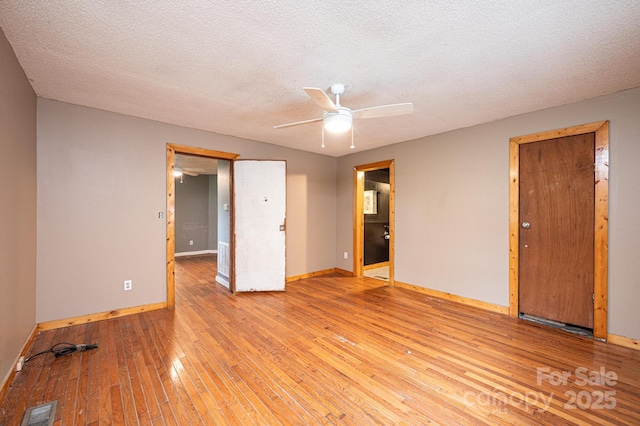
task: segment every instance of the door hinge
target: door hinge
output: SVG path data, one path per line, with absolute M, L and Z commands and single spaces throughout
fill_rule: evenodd
M 595 295 L 596 294 L 592 293 L 592 303 L 595 303 Z

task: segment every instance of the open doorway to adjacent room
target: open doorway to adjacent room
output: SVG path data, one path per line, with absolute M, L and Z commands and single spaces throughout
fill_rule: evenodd
M 393 160 L 389 160 L 355 167 L 354 178 L 355 209 L 354 218 L 354 276 L 365 276 L 393 283 L 394 269 L 394 164 Z
M 231 246 L 232 242 L 232 219 L 230 214 L 232 203 L 232 162 L 238 155 L 202 149 L 168 144 L 167 149 L 167 302 L 170 307 L 175 305 L 177 292 L 179 300 L 197 298 L 206 289 L 219 284 L 232 290 Z
M 229 228 L 230 223 L 229 210 L 230 199 L 229 178 L 230 161 L 187 154 L 176 153 L 174 163 L 175 195 L 175 278 L 177 304 L 182 300 L 196 300 L 206 294 L 207 289 L 219 282 L 228 288 L 229 266 L 228 262 Z

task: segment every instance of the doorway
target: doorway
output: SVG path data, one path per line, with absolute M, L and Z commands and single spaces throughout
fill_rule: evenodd
M 354 247 L 353 251 L 354 273 L 355 277 L 366 276 L 387 281 L 390 285 L 394 285 L 394 243 L 395 189 L 394 160 L 389 160 L 354 167 Z
M 228 164 L 229 172 L 228 186 L 231 195 L 233 161 L 239 156 L 236 154 L 172 144 L 167 144 L 167 167 L 166 171 L 167 193 L 166 227 L 167 239 L 166 247 L 167 269 L 167 303 L 168 307 L 175 307 L 175 269 L 176 233 L 176 180 L 174 172 L 176 172 L 175 164 L 176 154 L 181 155 L 187 155 L 212 159 L 223 160 L 228 160 L 220 164 Z M 225 261 L 232 266 L 232 251 L 229 249 L 229 256 L 223 259 L 218 249 L 217 269 L 219 269 L 221 261 Z M 229 286 L 230 291 L 234 291 L 233 269 L 231 268 L 229 275 Z M 233 220 L 230 216 L 229 221 L 229 235 L 232 235 L 233 225 Z M 232 199 L 229 204 L 232 205 Z
M 600 339 L 607 338 L 608 186 L 608 122 L 599 122 L 514 138 L 510 142 L 510 314 L 516 316 L 523 314 L 562 324 L 575 325 L 593 330 L 593 336 Z

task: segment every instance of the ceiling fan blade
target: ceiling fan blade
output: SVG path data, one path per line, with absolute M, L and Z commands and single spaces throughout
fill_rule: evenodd
M 272 128 L 276 129 L 294 126 L 315 122 L 321 121 L 324 119 L 322 118 L 314 118 L 316 119 L 312 119 L 301 121 L 285 124 L 275 126 Z
M 303 90 L 322 108 L 327 111 L 338 112 L 337 106 L 335 104 L 327 94 L 323 90 L 318 88 L 304 87 Z
M 393 116 L 413 113 L 413 103 L 401 103 L 399 104 L 393 104 L 359 109 L 351 111 L 354 119 L 358 119 Z
M 186 175 L 192 176 L 194 177 L 200 175 L 197 173 L 192 171 L 182 170 L 182 173 Z

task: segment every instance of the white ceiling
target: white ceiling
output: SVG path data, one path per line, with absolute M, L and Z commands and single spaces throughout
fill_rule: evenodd
M 327 137 L 327 147 L 322 150 L 320 123 L 275 130 L 271 126 L 321 116 L 322 111 L 302 90 L 303 85 L 328 89 L 333 82 L 347 85 L 341 103 L 353 109 L 402 102 L 415 102 L 413 115 L 355 121 L 356 151 L 377 147 L 640 86 L 640 0 L 578 0 L 336 1 L 276 0 L 253 1 L 85 0 L 1 0 L 0 23 L 38 96 L 334 156 L 351 153 L 348 137 Z
M 176 169 L 193 172 L 204 175 L 213 175 L 217 174 L 218 166 L 218 160 L 212 158 L 176 153 L 174 164 Z

